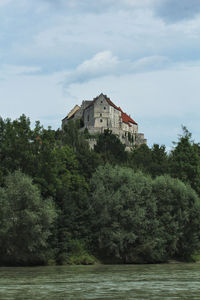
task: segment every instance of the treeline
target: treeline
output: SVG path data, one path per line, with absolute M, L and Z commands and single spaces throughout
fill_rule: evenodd
M 200 250 L 200 145 L 192 141 L 190 133 L 183 127 L 183 133 L 170 153 L 166 152 L 165 146 L 153 145 L 152 149 L 145 145 L 133 148 L 131 152 L 126 152 L 125 147 L 111 131 L 107 130 L 102 134 L 96 136 L 97 141 L 94 150 L 90 150 L 87 140 L 90 136 L 87 131 L 79 132 L 80 122 L 71 122 L 62 130 L 45 129 L 38 121 L 32 129 L 29 119 L 23 114 L 19 119 L 13 121 L 0 119 L 0 265 L 30 265 L 55 263 L 59 264 L 74 263 L 91 264 L 98 260 L 107 263 L 143 263 L 164 262 L 171 259 L 191 260 L 193 255 Z

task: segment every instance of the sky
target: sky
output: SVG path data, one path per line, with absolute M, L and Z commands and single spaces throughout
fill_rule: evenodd
M 38 119 L 45 127 L 50 126 L 55 129 L 61 127 L 61 121 L 75 104 L 81 104 L 82 100 L 91 100 L 101 93 L 105 94 L 117 105 L 130 115 L 139 124 L 139 132 L 143 132 L 150 147 L 155 143 L 166 145 L 169 151 L 182 132 L 181 125 L 186 126 L 191 133 L 195 142 L 200 142 L 200 26 L 200 0 L 194 0 L 34 0 L 0 0 L 0 116 L 4 119 L 8 118 L 15 119 L 24 113 L 34 123 Z

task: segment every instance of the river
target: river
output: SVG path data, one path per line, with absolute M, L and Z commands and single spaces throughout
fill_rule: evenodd
M 200 299 L 200 264 L 187 264 L 181 263 L 179 264 L 134 265 L 105 265 L 83 266 L 60 266 L 16 268 L 0 268 L 0 299 L 5 300 L 24 300 L 22 299 L 33 300 L 41 299 L 50 300 L 60 300 L 64 299 L 71 300 L 76 300 L 93 299 L 97 300 L 110 299 L 114 300 L 149 299 L 170 299 Z

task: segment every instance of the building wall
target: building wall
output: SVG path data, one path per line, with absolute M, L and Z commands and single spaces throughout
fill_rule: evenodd
M 102 95 L 95 101 L 94 106 L 94 114 L 95 122 L 94 126 L 96 127 L 100 127 L 100 128 L 104 127 L 106 128 L 110 126 L 109 121 L 109 106 L 107 102 Z
M 92 112 L 91 107 L 85 109 L 85 111 L 84 122 L 86 127 L 90 126 L 94 126 L 96 128 L 116 128 L 121 129 L 122 125 L 121 112 L 113 107 L 109 105 L 105 98 L 101 95 L 95 102 L 93 106 L 94 110 Z M 94 119 L 94 123 L 88 122 L 88 116 L 89 114 L 89 119 L 92 118 Z
M 122 121 L 121 112 L 113 107 L 114 106 L 109 106 L 109 112 L 110 116 L 111 128 L 120 128 L 121 130 L 122 126 Z
M 86 110 L 85 108 L 83 115 L 84 125 L 86 127 L 91 127 L 91 126 L 93 127 L 95 122 L 94 117 L 94 106 L 93 105 L 89 106 Z
M 119 137 L 121 141 L 127 145 L 127 147 L 131 147 L 132 143 L 131 144 L 130 138 L 134 140 L 134 144 L 138 144 L 146 143 L 146 141 L 143 134 L 138 134 L 138 125 L 132 123 L 130 127 L 127 123 L 122 122 L 121 111 L 117 109 L 110 105 L 102 94 L 94 101 L 83 101 L 80 109 L 74 114 L 74 119 L 79 118 L 83 118 L 84 124 L 84 128 L 81 129 L 87 128 L 90 133 L 93 134 L 103 133 L 108 128 L 115 134 Z M 67 122 L 66 118 L 62 121 Z M 91 146 L 93 143 L 91 141 Z

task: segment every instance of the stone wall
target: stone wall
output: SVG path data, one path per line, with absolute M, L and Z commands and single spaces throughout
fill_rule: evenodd
M 87 128 L 90 134 L 95 135 L 99 133 L 103 133 L 107 129 L 112 130 L 112 133 L 117 135 L 122 142 L 129 148 L 134 144 L 139 145 L 147 142 L 144 138 L 144 134 L 138 132 L 138 125 L 129 122 L 129 124 L 122 121 L 122 113 L 121 109 L 116 109 L 109 99 L 102 94 L 97 98 L 92 101 L 84 100 L 79 110 L 75 112 L 72 119 L 82 118 L 84 123 L 84 127 L 80 130 Z M 66 124 L 68 120 L 67 117 L 63 120 L 63 124 Z M 94 142 L 91 140 L 91 147 L 94 147 Z

